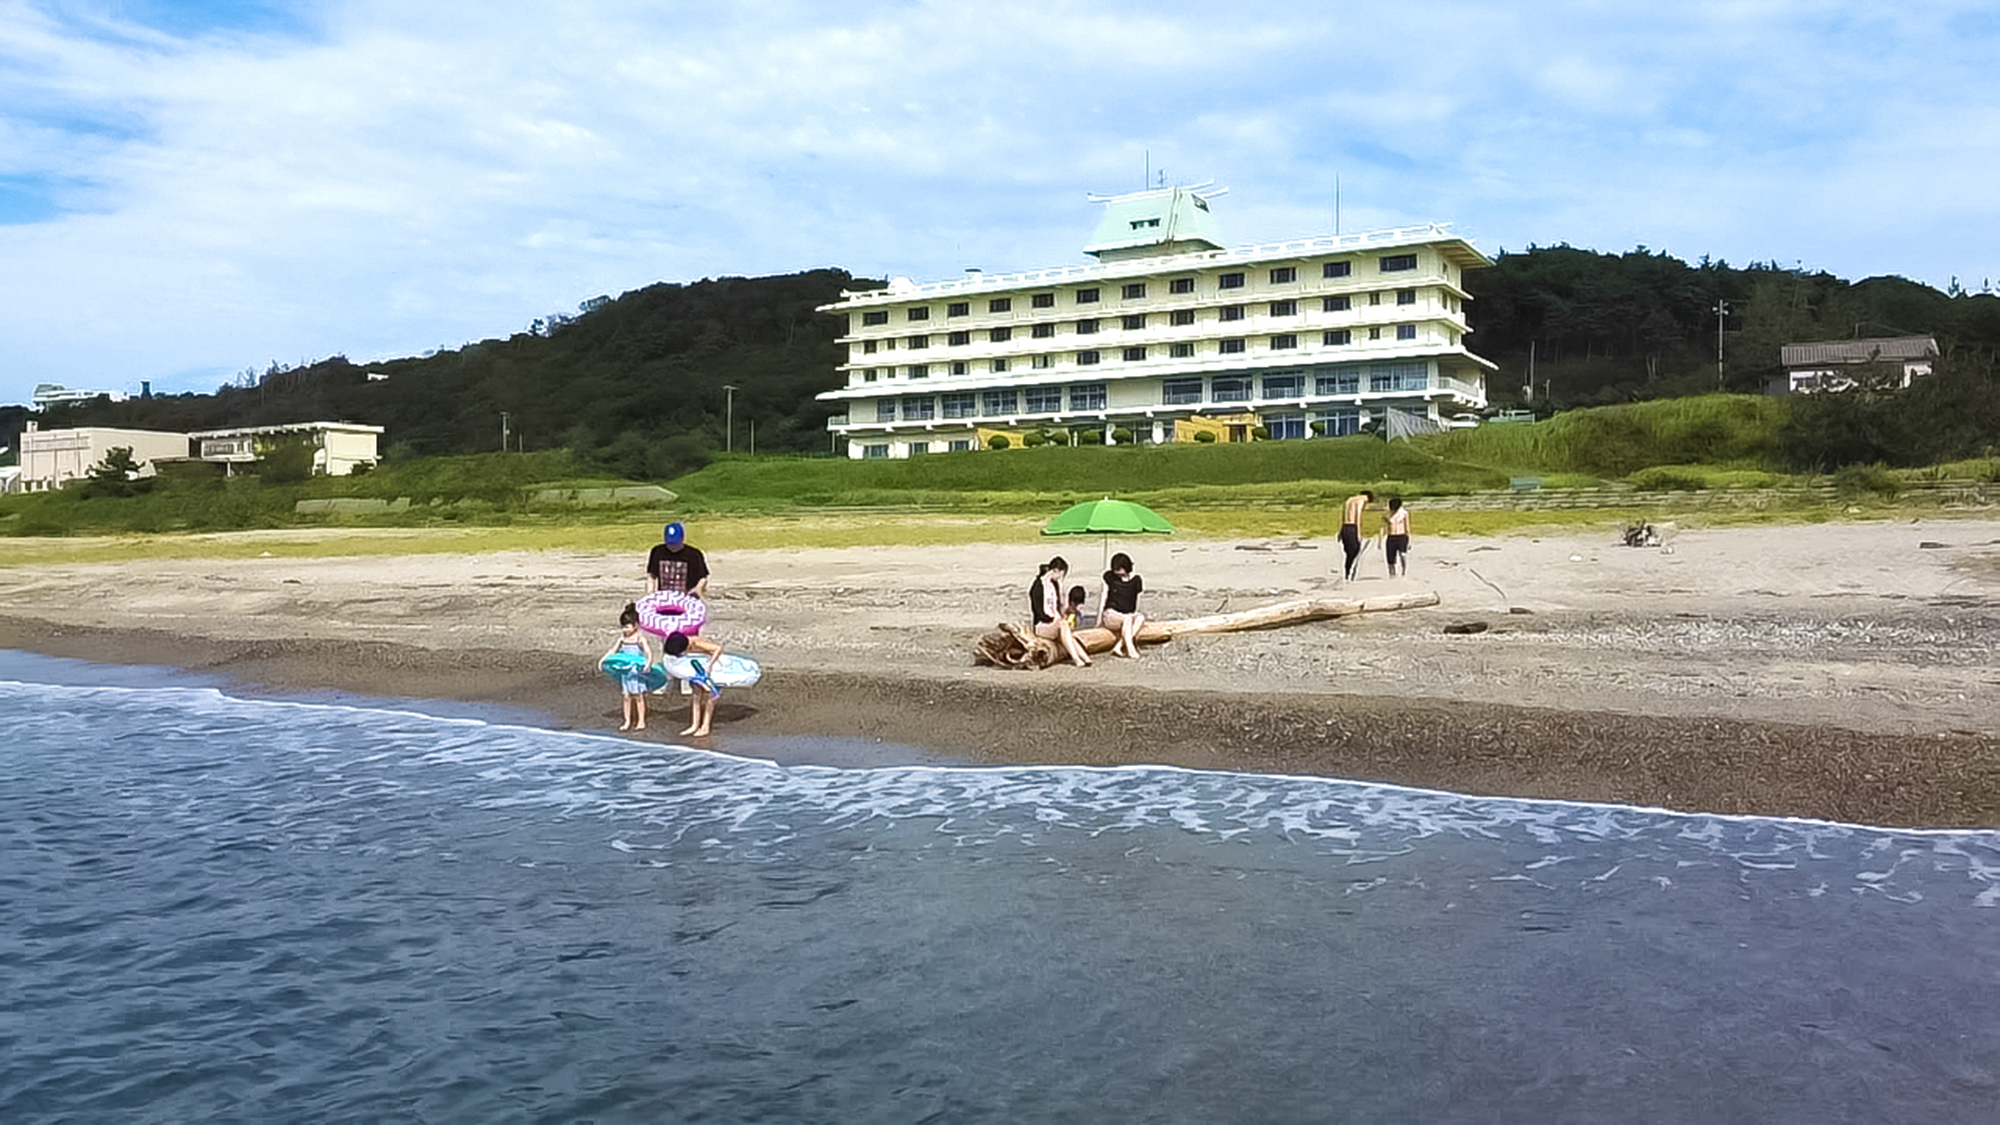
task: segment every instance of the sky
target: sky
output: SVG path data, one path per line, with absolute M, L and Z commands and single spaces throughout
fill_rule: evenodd
M 552 0 L 0 0 L 0 403 L 26 402 L 38 382 L 104 390 L 209 391 L 249 370 L 343 354 L 360 364 L 513 333 L 589 298 L 671 281 L 828 268 L 920 280 L 1077 264 L 1098 215 L 1087 195 L 1210 181 L 1229 190 L 1214 209 L 1232 246 L 1326 234 L 1357 231 L 1443 221 L 1489 254 L 1554 244 L 1825 270 L 1850 279 L 1886 274 L 1977 289 L 2000 274 L 2000 9 L 1983 2 L 1500 3 L 1405 0 L 1394 4 L 1104 0 L 1036 3 Z

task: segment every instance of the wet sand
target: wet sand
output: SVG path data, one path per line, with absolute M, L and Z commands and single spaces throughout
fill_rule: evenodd
M 1799 816 L 1904 826 L 2000 826 L 2000 521 L 1942 521 L 1683 531 L 1672 553 L 1618 546 L 1615 529 L 1441 541 L 1419 537 L 1407 578 L 1383 577 L 1379 552 L 1363 560 L 1371 575 L 1344 587 L 1335 544 L 1164 540 L 1123 543 L 1148 581 L 1143 609 L 1171 618 L 1302 596 L 1437 590 L 1440 606 L 1252 633 L 1181 638 L 1134 660 L 1020 673 L 972 666 L 971 640 L 1000 620 L 1017 619 L 1048 540 L 965 547 L 748 551 L 713 555 L 711 636 L 766 663 L 765 683 L 723 695 L 709 747 L 801 763 L 1156 764 L 1342 777 L 1483 794 L 1616 802 L 1693 811 Z M 449 699 L 532 709 L 560 727 L 616 728 L 619 696 L 592 664 L 609 643 L 618 607 L 641 591 L 642 543 L 627 557 L 564 552 L 0 567 L 0 647 L 116 663 L 163 664 L 229 675 L 250 689 Z M 1101 544 L 1056 542 L 1094 596 Z M 670 695 L 641 738 L 675 742 L 686 706 Z

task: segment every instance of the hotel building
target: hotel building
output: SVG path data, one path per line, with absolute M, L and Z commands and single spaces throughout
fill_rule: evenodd
M 1102 441 L 1240 440 L 1350 434 L 1375 421 L 1395 432 L 1452 426 L 1485 406 L 1485 374 L 1496 366 L 1467 349 L 1465 271 L 1493 264 L 1478 249 L 1437 225 L 1224 249 L 1207 197 L 1176 186 L 1111 197 L 1086 252 L 1093 264 L 990 276 L 971 270 L 961 279 L 921 285 L 898 278 L 882 289 L 849 292 L 821 310 L 846 317 L 844 386 L 817 396 L 847 408 L 827 423 L 854 458 L 984 449 L 1001 436 L 1017 447 L 1030 432 L 1096 433 Z

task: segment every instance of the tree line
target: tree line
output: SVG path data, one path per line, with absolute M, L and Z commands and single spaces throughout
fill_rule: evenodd
M 357 366 L 341 355 L 294 368 L 279 365 L 216 392 L 85 403 L 51 409 L 44 426 L 101 425 L 182 431 L 319 420 L 382 424 L 389 458 L 500 450 L 565 449 L 611 475 L 658 480 L 698 467 L 720 448 L 749 448 L 775 453 L 823 453 L 831 448 L 824 423 L 838 408 L 813 397 L 841 385 L 841 319 L 815 311 L 849 291 L 883 284 L 825 269 L 781 276 L 662 284 L 582 302 L 577 313 L 541 317 L 528 331 L 419 356 Z M 1500 365 L 1487 384 L 1493 404 L 1550 410 L 1725 391 L 1756 394 L 1778 372 L 1783 343 L 1899 335 L 1934 335 L 1943 354 L 1931 389 L 1907 398 L 1882 390 L 1807 405 L 1789 459 L 1802 466 L 1866 459 L 1911 465 L 1927 457 L 1972 456 L 2000 441 L 1988 419 L 1996 356 L 2000 354 L 2000 296 L 1879 276 L 1856 282 L 1770 263 L 1737 267 L 1705 258 L 1693 264 L 1643 247 L 1616 255 L 1559 245 L 1498 254 L 1494 267 L 1468 273 L 1470 348 Z

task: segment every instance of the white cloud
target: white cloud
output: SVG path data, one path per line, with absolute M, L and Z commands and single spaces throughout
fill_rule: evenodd
M 755 3 L 662 9 L 656 4 L 329 0 L 284 34 L 221 29 L 191 38 L 0 0 L 0 175 L 36 178 L 74 209 L 50 220 L 0 227 L 0 400 L 21 399 L 36 380 L 122 387 L 177 371 L 229 371 L 344 351 L 359 360 L 505 333 L 583 298 L 665 280 L 841 265 L 865 274 L 951 275 L 968 263 L 1005 270 L 1073 261 L 1094 220 L 1083 193 L 1136 188 L 1149 166 L 1177 180 L 1216 179 L 1234 189 L 1218 209 L 1233 239 L 1270 240 L 1328 229 L 1334 177 L 1342 182 L 1344 228 L 1453 219 L 1490 249 L 1560 241 L 1618 251 L 1639 243 L 1691 257 L 1801 259 L 1852 276 L 1895 271 L 1937 282 L 1998 272 L 1990 188 L 2000 113 L 1986 73 L 1997 27 L 1977 5 L 1727 4 L 1640 11 L 1579 2 L 1535 7 L 1424 0 L 1376 9 L 1174 3 L 1000 5 Z

